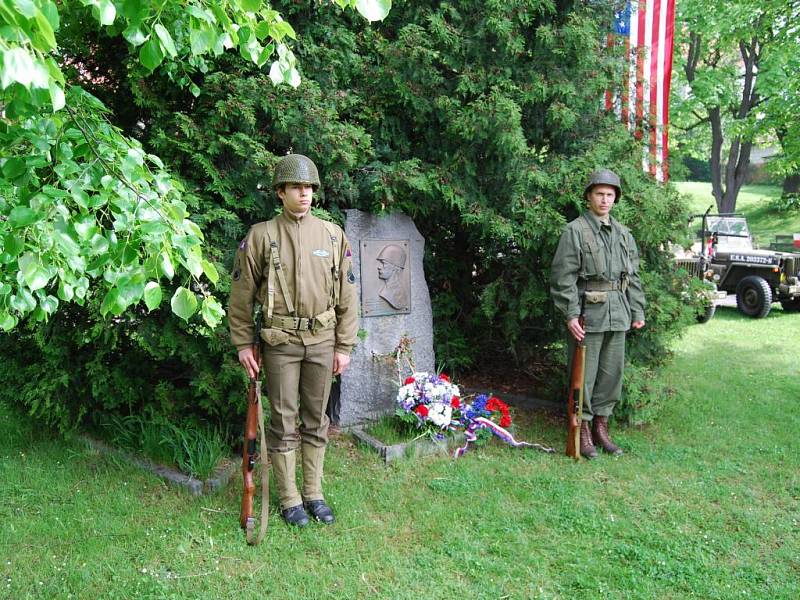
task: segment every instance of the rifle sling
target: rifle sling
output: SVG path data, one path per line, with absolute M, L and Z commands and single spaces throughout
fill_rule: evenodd
M 258 413 L 258 427 L 260 434 L 261 482 L 261 505 L 260 528 L 259 533 L 254 540 L 254 533 L 255 525 L 253 519 L 248 519 L 246 530 L 246 538 L 249 545 L 258 546 L 265 536 L 268 524 L 269 500 L 269 462 L 265 435 L 263 410 L 261 398 L 260 381 L 256 389 L 256 398 Z

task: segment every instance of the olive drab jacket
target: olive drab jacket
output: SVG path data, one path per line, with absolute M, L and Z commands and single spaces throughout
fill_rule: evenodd
M 562 234 L 551 268 L 551 295 L 556 307 L 568 321 L 580 315 L 582 298 L 585 294 L 585 327 L 586 332 L 627 331 L 633 321 L 644 321 L 645 298 L 639 275 L 639 258 L 637 246 L 629 230 L 609 215 L 609 225 L 603 225 L 591 211 L 586 211 L 582 216 L 567 224 Z
M 299 218 L 285 212 L 270 221 L 254 225 L 238 248 L 233 268 L 229 309 L 229 322 L 232 343 L 240 350 L 253 343 L 254 328 L 253 315 L 254 303 L 262 305 L 263 324 L 260 337 L 269 345 L 278 345 L 287 341 L 308 346 L 334 338 L 335 352 L 350 354 L 356 341 L 358 327 L 357 300 L 352 269 L 352 251 L 341 228 L 313 216 L 310 212 Z M 272 318 L 268 318 L 270 279 L 272 284 Z M 280 272 L 274 268 L 272 240 L 276 256 L 281 267 Z M 277 239 L 271 240 L 270 231 Z

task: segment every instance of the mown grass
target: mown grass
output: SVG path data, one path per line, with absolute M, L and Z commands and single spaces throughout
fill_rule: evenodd
M 675 360 L 661 375 L 675 392 L 656 423 L 645 429 L 627 429 L 616 434 L 628 456 L 575 464 L 565 457 L 511 449 L 493 443 L 456 461 L 436 457 L 384 466 L 376 456 L 339 436 L 331 445 L 326 472 L 327 495 L 338 516 L 335 526 L 290 530 L 277 517 L 274 485 L 269 533 L 260 548 L 247 547 L 238 526 L 239 482 L 211 498 L 194 499 L 143 472 L 92 451 L 78 439 L 61 439 L 37 428 L 6 407 L 0 407 L 0 546 L 2 553 L 0 598 L 382 598 L 401 599 L 458 598 L 796 598 L 800 579 L 800 446 L 798 442 L 800 382 L 796 341 L 800 335 L 800 316 L 774 309 L 766 319 L 750 320 L 722 307 L 710 324 L 693 326 L 675 346 Z M 564 439 L 560 419 L 537 413 L 517 417 L 517 437 L 561 447 Z
M 800 211 L 795 210 L 783 211 L 775 211 L 771 203 L 781 196 L 781 189 L 776 186 L 744 186 L 738 196 L 736 211 L 744 214 L 747 218 L 750 229 L 759 247 L 768 248 L 770 243 L 774 241 L 776 234 L 785 234 L 800 233 Z M 699 182 L 676 182 L 676 186 L 680 192 L 688 196 L 692 214 L 703 214 L 709 205 L 714 205 L 711 212 L 716 212 L 716 207 L 711 191 L 711 184 Z

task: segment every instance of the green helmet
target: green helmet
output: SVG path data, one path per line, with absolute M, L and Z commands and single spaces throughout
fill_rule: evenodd
M 290 183 L 297 183 L 310 184 L 315 192 L 320 185 L 319 175 L 316 167 L 312 160 L 305 156 L 300 154 L 288 154 L 281 159 L 274 168 L 273 188 L 276 188 L 283 184 Z
M 620 179 L 618 175 L 609 169 L 600 169 L 590 174 L 588 180 L 584 193 L 584 198 L 586 198 L 591 189 L 597 185 L 607 185 L 615 188 L 616 194 L 615 201 L 619 201 L 622 195 Z

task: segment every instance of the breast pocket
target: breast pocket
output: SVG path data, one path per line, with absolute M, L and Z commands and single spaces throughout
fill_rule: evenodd
M 581 245 L 582 259 L 583 264 L 582 267 L 584 278 L 596 278 L 603 275 L 605 271 L 604 256 L 588 242 L 584 240 Z

